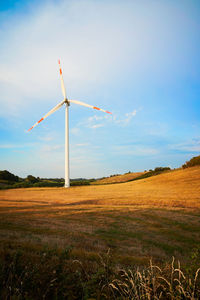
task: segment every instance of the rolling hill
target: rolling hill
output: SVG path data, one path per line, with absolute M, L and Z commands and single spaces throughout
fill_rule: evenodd
M 95 181 L 91 183 L 92 185 L 105 184 L 120 183 L 129 181 L 134 179 L 146 173 L 144 172 L 131 172 L 133 173 L 128 173 L 121 175 L 115 175 L 101 179 Z
M 70 205 L 146 205 L 175 207 L 200 208 L 200 166 L 195 167 L 184 169 L 180 169 L 136 181 L 128 182 L 122 184 L 75 187 L 71 187 L 70 189 L 56 188 L 36 188 L 13 190 L 5 190 L 0 192 L 0 199 L 6 199 L 6 205 L 9 205 L 9 200 L 12 199 L 12 205 L 15 201 L 26 201 L 27 205 L 30 205 L 30 200 L 35 202 L 40 201 L 45 204 L 51 204 L 56 203 Z M 0 205 L 4 205 L 3 201 Z

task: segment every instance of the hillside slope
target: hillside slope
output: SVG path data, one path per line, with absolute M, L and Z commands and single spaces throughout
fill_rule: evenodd
M 117 205 L 115 206 L 122 205 L 140 205 L 160 207 L 175 207 L 200 208 L 200 167 L 192 167 L 194 168 L 182 169 L 152 177 L 141 180 L 120 184 L 95 186 L 71 187 L 70 189 L 58 188 L 36 188 L 0 191 L 0 200 L 0 205 L 4 206 L 6 200 L 6 206 L 14 206 L 13 205 L 21 207 L 21 201 L 23 201 L 23 210 L 28 206 L 37 206 L 38 201 L 42 205 L 54 205 L 58 207 L 60 205 L 98 205 L 102 206 Z
M 91 183 L 92 185 L 105 184 L 117 183 L 126 182 L 134 179 L 144 174 L 146 172 L 137 172 L 133 173 L 129 173 L 121 175 L 116 175 L 109 177 L 107 177 L 103 179 L 97 180 Z

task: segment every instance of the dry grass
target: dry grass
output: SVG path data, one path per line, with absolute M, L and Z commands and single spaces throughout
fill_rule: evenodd
M 121 184 L 96 186 L 73 187 L 69 189 L 59 188 L 35 188 L 0 191 L 0 238 L 5 243 L 11 240 L 17 243 L 30 243 L 41 245 L 46 244 L 63 248 L 71 244 L 74 248 L 78 247 L 84 251 L 93 251 L 102 252 L 111 248 L 117 260 L 130 262 L 132 257 L 145 261 L 152 256 L 161 260 L 174 254 L 188 262 L 188 254 L 200 241 L 199 229 L 200 201 L 200 167 L 195 167 L 182 170 L 178 170 L 141 180 Z
M 97 186 L 93 186 L 73 187 L 69 189 L 57 188 L 35 188 L 12 190 L 4 190 L 0 191 L 0 207 L 5 210 L 10 207 L 21 209 L 40 209 L 48 205 L 52 208 L 64 205 L 86 206 L 91 205 L 104 207 L 107 206 L 139 206 L 166 207 L 170 208 L 174 207 L 183 208 L 192 208 L 190 209 L 200 208 L 200 167 L 195 167 L 182 170 L 178 170 L 141 180 L 121 184 Z
M 137 172 L 133 173 L 129 173 L 122 175 L 117 175 L 109 177 L 107 177 L 103 179 L 101 179 L 91 183 L 91 184 L 95 185 L 104 184 L 119 183 L 123 182 L 127 182 L 136 178 L 144 174 L 146 172 Z
M 122 270 L 120 272 L 120 279 L 114 279 L 109 285 L 113 293 L 113 298 L 117 300 L 116 294 L 121 296 L 121 299 L 148 299 L 188 299 L 192 300 L 199 299 L 200 294 L 199 279 L 200 267 L 195 273 L 192 278 L 188 278 L 181 269 L 180 262 L 175 266 L 173 257 L 172 264 L 166 268 L 169 270 L 162 269 L 156 265 L 153 265 L 151 260 L 149 268 L 142 271 L 142 272 L 138 270 L 134 272 L 129 269 L 128 271 Z
M 48 250 L 57 253 L 70 252 L 70 259 L 84 262 L 84 268 L 89 268 L 88 271 L 95 269 L 99 262 L 99 256 L 103 255 L 110 249 L 111 259 L 116 268 L 131 267 L 136 265 L 145 266 L 151 257 L 158 263 L 170 261 L 172 256 L 182 261 L 184 267 L 191 266 L 191 255 L 196 256 L 199 260 L 199 256 L 193 253 L 199 253 L 200 245 L 199 223 L 200 211 L 200 166 L 182 170 L 178 170 L 141 180 L 120 184 L 108 185 L 73 187 L 69 189 L 59 188 L 36 188 L 9 190 L 0 190 L 0 252 L 9 251 L 11 256 L 20 249 L 24 251 L 24 255 L 34 262 L 35 258 Z M 120 291 L 125 298 L 124 291 Z

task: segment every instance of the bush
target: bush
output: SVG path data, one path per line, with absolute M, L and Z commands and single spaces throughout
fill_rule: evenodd
M 11 186 L 14 188 L 24 188 L 31 187 L 32 186 L 30 182 L 29 182 L 23 181 L 25 182 L 16 183 L 13 185 Z
M 74 181 L 70 182 L 70 186 L 79 186 L 86 185 L 90 185 L 90 180 L 82 180 L 78 181 Z
M 31 175 L 28 175 L 26 179 L 26 181 L 31 182 L 29 183 L 34 183 L 38 182 L 38 179 L 35 177 Z
M 1 180 L 5 180 L 13 182 L 17 182 L 19 181 L 19 177 L 14 175 L 15 174 L 13 174 L 6 170 L 2 171 L 0 171 L 0 178 Z
M 43 181 L 39 181 L 41 182 L 37 182 L 32 185 L 34 187 L 63 187 L 64 185 L 64 183 L 63 182 L 59 182 Z
M 165 171 L 170 170 L 170 167 L 157 167 L 153 170 L 156 172 L 161 172 Z
M 185 161 L 187 162 L 183 165 L 181 166 L 184 168 L 192 167 L 195 166 L 200 165 L 200 155 L 195 157 L 194 157 L 188 161 Z

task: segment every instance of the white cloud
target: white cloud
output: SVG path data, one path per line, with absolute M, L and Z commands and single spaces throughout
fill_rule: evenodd
M 70 129 L 70 133 L 72 133 L 74 135 L 78 135 L 80 133 L 80 129 L 76 127 Z
M 76 134 L 80 133 L 80 128 L 84 127 L 92 129 L 96 129 L 98 128 L 105 127 L 108 123 L 112 122 L 115 124 L 122 126 L 127 126 L 131 121 L 133 117 L 135 117 L 138 111 L 136 109 L 129 113 L 126 113 L 123 118 L 119 119 L 117 115 L 113 114 L 112 116 L 102 115 L 104 116 L 98 116 L 96 115 L 89 117 L 86 119 L 78 123 L 76 128 L 71 129 L 72 134 Z M 99 121 L 102 121 L 100 124 Z
M 89 117 L 86 119 L 80 122 L 75 126 L 77 127 L 72 128 L 71 131 L 74 135 L 78 135 L 80 133 L 80 129 L 83 127 L 89 128 L 91 129 L 95 129 L 100 128 L 105 126 L 109 120 L 110 119 L 106 116 L 98 116 L 94 115 L 94 116 Z M 99 121 L 103 121 L 103 123 L 99 123 Z
M 147 147 L 149 146 L 137 145 L 131 145 L 129 146 L 115 146 L 113 149 L 113 154 L 128 156 L 148 156 L 157 155 L 159 152 L 159 150 L 155 148 Z
M 133 117 L 135 117 L 138 111 L 139 110 L 134 109 L 136 110 L 131 111 L 133 112 L 127 113 L 125 114 L 123 118 L 119 118 L 116 116 L 113 117 L 113 121 L 117 124 L 124 126 L 127 126 L 131 121 Z
M 188 152 L 195 152 L 199 153 L 200 151 L 200 138 L 194 138 L 194 139 L 177 144 L 169 145 L 168 148 L 172 150 Z
M 54 140 L 54 136 L 50 135 L 46 135 L 48 136 L 43 136 L 38 138 L 39 140 L 45 142 L 49 142 L 53 140 Z
M 86 121 L 82 123 L 85 127 L 89 128 L 94 129 L 100 128 L 105 126 L 105 123 L 108 119 L 108 116 L 99 116 L 95 115 L 90 117 L 86 120 Z M 100 121 L 103 121 L 104 123 L 96 123 Z
M 36 143 L 24 143 L 26 144 L 22 143 L 24 144 L 0 144 L 0 149 L 10 149 L 21 148 L 32 147 L 36 145 Z
M 132 111 L 134 112 L 126 113 L 126 117 L 129 118 L 131 118 L 136 115 L 137 111 L 136 110 Z
M 183 32 L 187 22 L 181 17 L 181 22 L 178 22 L 180 16 L 178 10 L 168 4 L 171 18 L 171 22 L 166 25 L 164 20 L 167 16 L 164 4 L 157 5 L 159 14 L 152 14 L 155 8 L 154 4 L 140 5 L 136 2 L 130 1 L 92 1 L 88 0 L 76 1 L 62 1 L 46 1 L 30 6 L 26 14 L 20 13 L 13 15 L 8 15 L 1 23 L 2 30 L 0 32 L 1 46 L 0 53 L 1 57 L 0 70 L 1 115 L 16 113 L 24 109 L 30 109 L 41 101 L 54 103 L 55 99 L 61 100 L 62 96 L 60 88 L 57 59 L 61 59 L 68 94 L 74 96 L 81 94 L 82 96 L 91 95 L 106 82 L 107 84 L 134 70 L 134 74 L 143 74 L 144 70 L 158 72 L 165 69 L 169 62 L 177 61 L 172 58 L 180 58 L 179 49 L 183 49 L 182 45 L 184 41 L 176 31 L 180 28 L 174 25 L 178 24 Z M 174 47 L 175 33 L 179 36 L 179 48 L 177 46 L 177 56 Z M 183 59 L 187 60 L 182 53 Z M 145 54 L 148 48 L 148 55 Z
M 64 146 L 62 145 L 46 145 L 46 144 L 42 146 L 40 150 L 41 153 L 46 153 L 53 152 L 58 150 L 63 149 Z
M 77 144 L 74 146 L 80 147 L 84 147 L 89 145 L 89 143 L 79 143 L 81 144 Z
M 96 121 L 101 120 L 107 118 L 103 116 L 104 117 L 95 115 L 93 116 L 92 116 L 88 118 L 88 122 Z
M 100 128 L 106 126 L 103 124 L 97 124 L 89 126 L 89 128 L 95 129 Z
M 119 57 L 126 52 L 124 45 L 123 40 L 128 41 L 124 28 L 123 22 L 119 22 L 118 16 L 121 9 L 110 4 L 107 5 L 107 10 L 113 12 L 114 16 L 106 16 L 103 5 L 89 1 L 76 2 L 70 1 L 61 1 L 57 4 L 46 2 L 38 7 L 32 8 L 27 15 L 12 16 L 4 26 L 4 30 L 0 31 L 1 45 L 0 53 L 3 58 L 0 65 L 1 100 L 7 109 L 8 108 L 19 110 L 19 106 L 25 106 L 27 101 L 32 104 L 42 98 L 45 101 L 62 98 L 60 87 L 57 59 L 61 58 L 65 81 L 69 87 L 68 92 L 77 94 L 79 89 L 84 90 L 84 86 L 88 84 L 92 87 L 97 86 L 114 74 L 116 68 L 116 64 L 121 64 Z M 104 13 L 104 22 L 102 23 L 101 13 Z M 112 35 L 112 43 L 109 41 Z M 109 21 L 111 17 L 113 22 Z
M 132 111 L 134 112 L 126 113 L 126 116 L 125 123 L 129 123 L 130 122 L 132 118 L 136 116 L 137 110 Z

